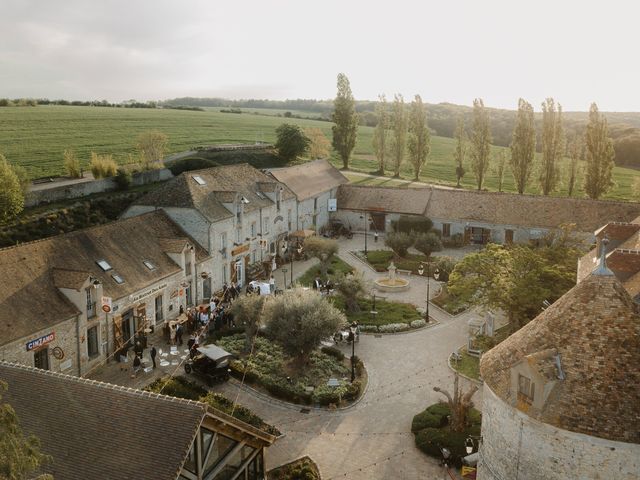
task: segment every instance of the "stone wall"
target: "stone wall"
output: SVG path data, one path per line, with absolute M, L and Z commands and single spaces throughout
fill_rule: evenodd
M 30 191 L 25 198 L 25 207 L 30 207 L 45 203 L 49 203 L 64 200 L 79 198 L 98 193 L 113 191 L 117 189 L 117 185 L 113 177 L 109 178 L 63 185 L 58 186 L 54 183 L 50 184 L 50 188 L 45 188 L 40 190 Z M 157 169 L 144 172 L 140 172 L 132 175 L 131 186 L 138 186 L 167 180 L 174 176 L 169 169 Z
M 478 473 L 478 480 L 563 480 L 567 479 L 596 480 L 608 479 L 625 480 L 637 480 L 640 476 L 640 445 L 612 441 L 556 428 L 533 419 L 504 402 L 485 383 L 483 395 L 482 443 Z

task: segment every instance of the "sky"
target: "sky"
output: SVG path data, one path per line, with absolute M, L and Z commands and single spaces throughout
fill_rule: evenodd
M 428 103 L 448 102 L 470 106 L 474 98 L 483 98 L 486 106 L 515 109 L 520 96 L 533 104 L 537 111 L 545 97 L 554 97 L 566 111 L 586 111 L 594 100 L 602 111 L 640 111 L 640 62 L 637 55 L 640 42 L 637 26 L 640 4 L 632 1 L 516 0 L 386 0 L 202 0 L 0 0 L 0 97 L 21 97 L 78 100 L 157 100 L 184 96 L 264 99 L 309 98 L 326 99 L 335 97 L 337 73 L 348 75 L 355 99 L 374 100 L 380 94 L 402 93 L 407 100 L 418 94 Z

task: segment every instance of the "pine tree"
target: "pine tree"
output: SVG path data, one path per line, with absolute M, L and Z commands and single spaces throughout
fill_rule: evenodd
M 599 114 L 597 104 L 593 103 L 590 108 L 589 119 L 585 136 L 586 150 L 586 169 L 584 181 L 584 188 L 587 195 L 593 199 L 597 199 L 607 192 L 614 184 L 612 177 L 612 170 L 615 165 L 614 160 L 615 155 L 611 138 L 609 137 L 607 120 Z
M 394 177 L 400 177 L 400 170 L 404 157 L 406 144 L 407 128 L 407 116 L 405 108 L 403 96 L 397 93 L 394 97 L 392 122 L 393 124 L 393 132 L 392 145 Z
M 355 146 L 357 136 L 358 116 L 355 110 L 355 101 L 351 90 L 349 81 L 345 74 L 339 73 L 337 79 L 337 95 L 334 101 L 334 111 L 332 115 L 332 121 L 336 124 L 332 127 L 333 137 L 332 145 L 342 160 L 344 169 L 348 169 L 350 156 Z
M 409 158 L 414 170 L 414 180 L 418 181 L 421 170 L 425 164 L 431 149 L 430 138 L 430 134 L 427 123 L 426 109 L 421 99 L 420 95 L 415 95 L 414 100 L 411 105 L 408 132 L 408 144 Z
M 553 98 L 548 98 L 542 104 L 543 115 L 542 126 L 542 161 L 539 180 L 540 185 L 543 195 L 548 195 L 553 192 L 557 188 L 560 178 L 560 163 L 564 149 L 564 136 L 562 124 L 562 108 L 560 104 L 557 105 L 557 111 Z
M 528 183 L 533 167 L 533 162 L 535 154 L 535 138 L 534 111 L 532 105 L 521 98 L 518 103 L 518 108 L 516 122 L 513 133 L 512 142 L 510 147 L 511 151 L 510 165 L 515 183 L 518 193 L 523 194 Z
M 461 115 L 458 119 L 455 133 L 456 147 L 454 154 L 454 160 L 456 164 L 456 169 L 457 187 L 460 188 L 460 183 L 465 173 L 464 162 L 467 149 L 466 140 L 466 136 L 464 126 L 464 120 Z
M 376 106 L 377 123 L 373 135 L 373 147 L 376 158 L 378 162 L 378 169 L 377 173 L 380 175 L 384 175 L 385 167 L 385 158 L 388 148 L 388 130 L 390 121 L 386 96 L 383 94 L 379 96 L 379 101 Z
M 489 166 L 490 162 L 490 148 L 492 139 L 491 136 L 488 114 L 484 106 L 482 99 L 475 99 L 473 103 L 473 128 L 471 138 L 471 167 L 475 177 L 478 190 L 482 189 Z

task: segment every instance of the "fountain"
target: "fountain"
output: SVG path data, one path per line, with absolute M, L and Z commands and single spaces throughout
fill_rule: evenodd
M 397 268 L 392 261 L 388 268 L 389 276 L 375 280 L 374 283 L 376 287 L 379 291 L 388 292 L 400 292 L 405 291 L 409 289 L 409 281 L 404 279 L 397 278 L 396 273 Z

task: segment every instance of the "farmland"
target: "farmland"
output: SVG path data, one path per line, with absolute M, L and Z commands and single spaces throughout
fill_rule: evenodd
M 133 109 L 102 107 L 40 106 L 36 107 L 12 107 L 0 108 L 0 150 L 11 162 L 25 166 L 32 177 L 62 174 L 62 152 L 69 147 L 75 149 L 83 164 L 88 164 L 91 151 L 113 154 L 119 164 L 134 161 L 136 136 L 147 130 L 160 130 L 169 136 L 169 153 L 183 151 L 199 145 L 234 143 L 275 142 L 275 128 L 283 122 L 294 123 L 302 127 L 319 127 L 330 139 L 332 123 L 322 121 L 279 117 L 283 112 L 264 109 L 243 109 L 243 114 L 221 113 L 219 109 L 207 108 L 205 112 L 155 109 Z M 420 180 L 445 185 L 455 185 L 455 170 L 452 158 L 455 143 L 453 139 L 433 136 L 430 156 Z M 360 127 L 351 167 L 355 170 L 370 172 L 376 169 L 372 148 L 373 128 Z M 604 198 L 617 199 L 631 199 L 634 180 L 640 173 L 631 169 L 616 167 L 613 174 L 617 186 Z M 497 177 L 492 167 L 487 177 L 486 189 L 497 190 Z M 473 176 L 468 165 L 462 184 L 465 188 L 474 188 Z M 514 191 L 514 184 L 507 167 L 503 190 Z M 413 178 L 410 166 L 406 162 L 401 171 L 402 178 Z M 528 193 L 537 193 L 534 172 Z M 314 112 L 294 111 L 293 115 L 316 116 Z M 342 166 L 338 158 L 332 158 L 335 166 Z M 564 185 L 557 194 L 567 195 Z M 494 155 L 505 148 L 493 147 Z

